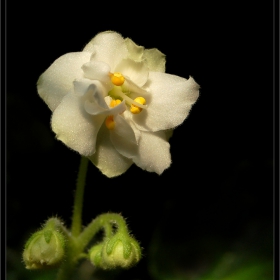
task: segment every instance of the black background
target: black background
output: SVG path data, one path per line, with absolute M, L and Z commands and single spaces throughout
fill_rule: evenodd
M 52 215 L 58 215 L 70 226 L 73 198 L 80 156 L 55 139 L 50 127 L 51 112 L 37 94 L 36 83 L 39 75 L 47 69 L 55 59 L 66 53 L 80 51 L 91 38 L 101 31 L 114 30 L 146 48 L 156 47 L 167 56 L 166 72 L 187 78 L 191 75 L 201 87 L 200 96 L 186 121 L 175 130 L 170 142 L 173 164 L 161 176 L 144 171 L 134 165 L 119 178 L 107 179 L 90 163 L 85 192 L 83 221 L 85 225 L 97 215 L 109 211 L 121 213 L 126 217 L 131 230 L 144 249 L 144 259 L 134 268 L 112 276 L 116 279 L 159 279 L 155 271 L 171 272 L 175 279 L 183 279 L 179 271 L 198 271 L 202 261 L 211 262 L 220 250 L 232 251 L 232 244 L 241 243 L 244 250 L 251 248 L 272 260 L 273 191 L 273 70 L 272 3 L 266 4 L 255 2 L 251 5 L 249 1 L 191 2 L 132 2 L 84 1 L 30 2 L 14 0 L 7 3 L 7 179 L 7 253 L 9 279 L 31 279 L 32 273 L 24 275 L 24 265 L 20 261 L 21 250 L 28 236 Z

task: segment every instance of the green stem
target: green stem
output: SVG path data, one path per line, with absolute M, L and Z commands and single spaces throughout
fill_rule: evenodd
M 101 229 L 104 228 L 106 236 L 112 232 L 108 227 L 108 224 L 117 224 L 118 230 L 122 232 L 126 232 L 128 231 L 127 226 L 124 219 L 121 215 L 113 213 L 105 213 L 107 214 L 102 214 L 100 215 L 91 222 L 83 231 L 79 236 L 78 241 L 84 249 L 97 232 Z
M 85 157 L 81 157 L 81 161 L 78 176 L 77 182 L 77 186 L 75 194 L 74 206 L 72 220 L 71 232 L 73 237 L 77 237 L 80 234 L 82 225 L 82 213 L 83 199 L 85 183 L 88 164 L 88 159 Z
M 123 231 L 127 231 L 127 227 L 125 221 L 121 215 L 112 213 L 113 214 L 104 214 L 100 215 L 89 224 L 81 234 L 82 222 L 82 211 L 84 190 L 88 163 L 88 159 L 82 156 L 79 170 L 77 182 L 77 188 L 75 194 L 73 214 L 72 218 L 71 233 L 66 234 L 67 238 L 68 238 L 66 255 L 65 259 L 58 272 L 57 280 L 69 280 L 72 276 L 80 259 L 85 257 L 84 251 L 96 233 L 103 228 L 106 237 L 111 236 L 113 231 L 113 224 L 117 224 L 118 230 Z M 61 226 L 63 231 L 67 232 L 62 225 Z M 52 220 L 51 223 L 56 223 L 56 220 Z
M 69 231 L 66 235 L 68 238 L 66 257 L 58 272 L 57 280 L 67 280 L 71 279 L 71 277 L 75 269 L 80 256 L 81 256 L 83 250 L 77 241 L 77 236 L 80 234 L 82 226 L 82 215 L 83 199 L 86 176 L 88 164 L 88 159 L 85 157 L 81 157 L 81 159 L 77 181 L 74 203 L 71 230 L 71 235 Z M 63 232 L 67 233 L 67 230 Z
M 57 276 L 56 280 L 68 280 L 72 279 L 74 271 L 75 271 L 77 264 L 79 260 L 79 257 L 81 253 L 81 250 L 76 242 L 76 239 L 69 239 L 68 242 L 66 257 L 65 261 L 64 261 L 59 270 Z

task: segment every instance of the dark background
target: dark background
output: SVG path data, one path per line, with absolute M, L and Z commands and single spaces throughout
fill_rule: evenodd
M 273 219 L 273 101 L 272 4 L 237 2 L 186 2 L 172 1 L 167 3 L 91 1 L 65 2 L 30 2 L 14 0 L 7 3 L 7 93 L 6 97 L 7 113 L 7 174 L 7 263 L 8 279 L 39 279 L 40 272 L 26 272 L 21 261 L 21 252 L 27 238 L 49 217 L 56 215 L 70 225 L 74 192 L 80 156 L 55 139 L 50 127 L 51 112 L 37 94 L 36 83 L 39 75 L 47 69 L 55 59 L 66 53 L 80 51 L 91 38 L 101 31 L 114 30 L 146 48 L 156 47 L 167 56 L 166 72 L 187 78 L 191 75 L 201 87 L 200 96 L 186 121 L 175 130 L 170 142 L 173 164 L 160 176 L 133 166 L 119 178 L 109 179 L 102 175 L 93 165 L 89 166 L 84 204 L 84 226 L 97 215 L 109 211 L 121 213 L 126 217 L 131 230 L 144 249 L 144 257 L 137 266 L 127 271 L 97 273 L 98 279 L 177 280 L 197 279 L 210 272 L 226 253 L 234 254 L 234 267 L 243 270 L 243 263 L 269 264 L 257 280 L 272 279 Z M 235 268 L 225 266 L 229 271 Z

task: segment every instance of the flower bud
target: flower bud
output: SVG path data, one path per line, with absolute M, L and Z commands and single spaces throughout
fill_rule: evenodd
M 65 243 L 64 236 L 58 231 L 54 229 L 46 228 L 33 234 L 26 243 L 25 248 L 23 254 L 23 259 L 25 263 L 27 269 L 38 269 L 43 268 L 52 267 L 60 263 L 64 257 L 65 249 L 64 251 Z
M 113 237 L 107 240 L 102 249 L 102 268 L 107 269 L 111 269 L 119 267 L 124 268 L 129 268 L 137 263 L 141 258 L 141 249 L 137 241 L 128 235 L 116 234 Z
M 103 243 L 100 243 L 92 247 L 89 251 L 89 256 L 90 260 L 94 266 L 98 267 L 102 267 L 102 249 L 104 245 Z

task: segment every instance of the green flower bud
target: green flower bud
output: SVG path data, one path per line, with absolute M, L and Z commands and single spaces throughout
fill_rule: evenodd
M 102 267 L 102 251 L 104 244 L 102 243 L 100 243 L 92 247 L 89 251 L 89 256 L 90 260 L 94 266 L 98 267 Z
M 61 262 L 64 256 L 65 252 L 65 242 L 63 234 L 56 230 L 48 227 L 35 233 L 30 237 L 25 246 L 23 254 L 23 259 L 25 263 L 27 269 L 37 269 L 51 267 L 55 266 Z
M 111 238 L 107 240 L 102 249 L 102 262 L 101 266 L 105 269 L 113 269 L 118 267 L 125 268 L 129 268 L 137 263 L 141 258 L 141 249 L 137 241 L 131 237 L 126 234 L 117 233 Z

